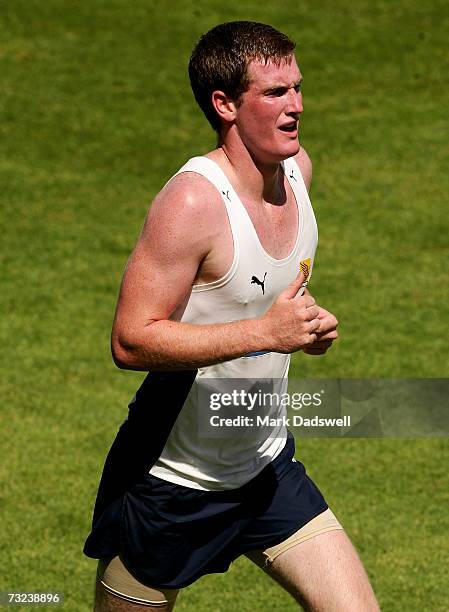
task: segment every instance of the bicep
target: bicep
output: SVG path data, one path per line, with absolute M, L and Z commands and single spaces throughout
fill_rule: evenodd
M 188 293 L 195 277 L 200 259 L 196 257 L 193 249 L 185 252 L 180 248 L 176 250 L 180 257 L 176 257 L 176 252 L 172 252 L 172 258 L 167 257 L 162 253 L 157 251 L 157 240 L 152 244 L 145 244 L 145 238 L 140 238 L 138 243 L 127 264 L 122 281 L 117 307 L 117 319 L 128 324 L 132 323 L 144 326 L 155 320 L 167 319 Z
M 208 235 L 204 217 L 197 203 L 191 201 L 185 202 L 181 199 L 186 196 L 180 193 L 178 199 L 170 195 L 156 200 L 149 212 L 140 237 L 126 267 L 120 290 L 114 325 L 115 332 L 122 333 L 137 331 L 154 321 L 168 319 L 173 312 L 186 298 L 189 294 L 199 267 L 208 250 Z

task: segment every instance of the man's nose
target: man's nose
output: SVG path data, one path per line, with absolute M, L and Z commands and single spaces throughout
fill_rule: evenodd
M 289 106 L 289 113 L 301 114 L 303 111 L 302 95 L 301 91 L 297 92 L 293 87 L 290 91 Z

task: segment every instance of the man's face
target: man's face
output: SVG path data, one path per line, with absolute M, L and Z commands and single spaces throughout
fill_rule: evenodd
M 293 55 L 276 64 L 271 61 L 265 63 L 258 61 L 252 61 L 248 66 L 249 88 L 241 97 L 235 122 L 244 145 L 255 158 L 264 163 L 276 163 L 294 155 L 299 152 L 298 133 L 298 121 L 303 108 L 300 87 L 302 77 Z

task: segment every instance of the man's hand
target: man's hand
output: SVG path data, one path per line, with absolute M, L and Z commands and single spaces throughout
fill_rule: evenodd
M 337 327 L 338 325 L 338 321 L 334 315 L 318 305 L 319 313 L 317 318 L 321 323 L 316 331 L 316 340 L 310 345 L 303 349 L 305 353 L 313 355 L 319 355 L 324 354 L 338 337 Z
M 311 295 L 298 295 L 304 281 L 304 276 L 301 272 L 295 279 L 278 297 L 271 307 L 261 319 L 263 334 L 268 340 L 270 350 L 281 353 L 290 353 L 313 346 L 317 339 L 317 332 L 324 322 L 319 319 L 319 308 Z

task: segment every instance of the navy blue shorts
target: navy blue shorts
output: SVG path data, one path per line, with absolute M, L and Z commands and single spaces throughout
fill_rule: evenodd
M 148 474 L 112 505 L 93 529 L 86 543 L 85 553 L 95 558 L 120 554 L 123 563 L 134 577 L 144 584 L 155 587 L 182 588 L 192 583 L 205 574 L 225 572 L 236 558 L 249 551 L 271 547 L 283 541 L 328 507 L 320 491 L 308 476 L 302 463 L 293 460 L 295 450 L 294 437 L 289 433 L 286 445 L 281 453 L 252 480 L 239 488 L 226 491 L 203 491 L 174 484 Z M 104 542 L 116 542 L 115 550 L 105 550 Z

